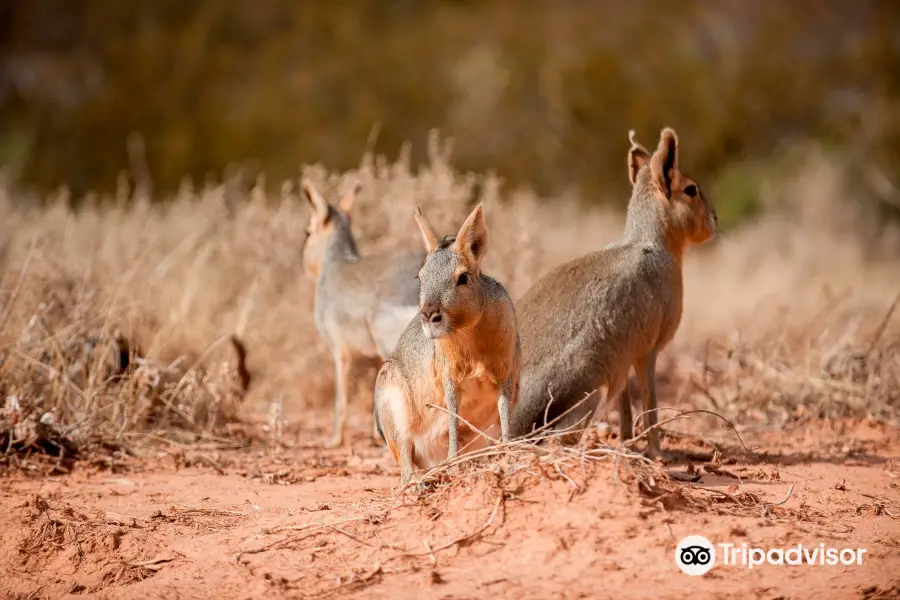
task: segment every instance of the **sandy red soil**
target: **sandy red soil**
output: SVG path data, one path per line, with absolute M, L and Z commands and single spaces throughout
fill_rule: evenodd
M 322 450 L 323 428 L 306 429 L 288 449 L 184 450 L 149 459 L 130 459 L 110 468 L 84 464 L 63 475 L 8 473 L 0 480 L 0 530 L 4 550 L 0 555 L 0 598 L 283 598 L 305 597 L 480 598 L 897 598 L 900 588 L 900 431 L 867 422 L 815 423 L 750 439 L 758 447 L 756 456 L 721 457 L 717 475 L 707 471 L 701 456 L 692 463 L 703 477 L 697 483 L 666 482 L 624 460 L 565 464 L 560 470 L 536 459 L 512 476 L 487 462 L 424 494 L 394 494 L 398 471 L 391 458 L 364 440 L 365 424 L 359 421 L 353 441 L 341 450 Z M 862 566 L 763 566 L 752 569 L 719 564 L 701 578 L 682 574 L 673 562 L 677 542 L 694 533 L 713 540 L 765 548 L 797 545 L 866 548 Z M 702 450 L 703 442 L 667 440 L 669 450 Z

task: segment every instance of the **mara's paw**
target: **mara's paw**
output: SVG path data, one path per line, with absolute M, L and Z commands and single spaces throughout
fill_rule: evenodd
M 428 492 L 434 489 L 434 482 L 425 480 L 419 475 L 412 475 L 407 482 L 401 481 L 398 491 L 408 491 L 414 495 L 419 496 Z
M 419 479 L 414 482 L 411 488 L 411 490 L 415 495 L 420 496 L 434 489 L 434 483 L 430 481 L 427 481 Z

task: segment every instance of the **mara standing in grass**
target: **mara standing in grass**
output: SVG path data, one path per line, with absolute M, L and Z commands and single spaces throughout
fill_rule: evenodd
M 511 411 L 517 401 L 520 350 L 514 306 L 505 288 L 498 282 L 482 272 L 481 265 L 488 248 L 488 237 L 481 204 L 478 204 L 455 236 L 439 239 L 417 206 L 416 217 L 428 254 L 419 274 L 421 287 L 418 317 L 412 320 L 403 334 L 391 359 L 382 366 L 376 381 L 375 400 L 377 421 L 390 450 L 401 467 L 401 486 L 409 482 L 415 468 L 428 468 L 456 455 L 460 448 L 470 451 L 486 446 L 490 441 L 464 424 L 463 433 L 458 432 L 460 418 L 489 436 L 507 438 Z M 446 407 L 446 412 L 429 406 Z
M 512 434 L 520 437 L 555 420 L 553 430 L 573 429 L 567 441 L 577 441 L 592 417 L 600 400 L 598 389 L 606 387 L 606 399 L 619 398 L 620 432 L 623 442 L 634 437 L 630 402 L 624 390 L 629 370 L 634 367 L 645 413 L 649 455 L 660 456 L 656 409 L 655 370 L 658 353 L 672 340 L 681 320 L 683 296 L 682 263 L 686 247 L 712 239 L 716 232 L 717 214 L 694 180 L 680 170 L 678 140 L 675 130 L 664 128 L 656 150 L 652 155 L 630 135 L 631 147 L 628 154 L 628 172 L 633 188 L 624 231 L 620 239 L 599 251 L 558 266 L 532 286 L 517 304 L 523 353 L 520 401 L 513 417 Z
M 347 414 L 349 373 L 352 361 L 358 357 L 377 357 L 383 361 L 389 357 L 397 341 L 411 319 L 418 311 L 419 286 L 416 275 L 424 259 L 423 252 L 392 252 L 363 257 L 359 254 L 350 226 L 350 213 L 355 197 L 356 189 L 345 196 L 337 206 L 328 203 L 310 181 L 303 180 L 302 189 L 312 209 L 303 250 L 304 270 L 314 283 L 314 321 L 334 360 L 335 372 L 334 425 L 328 447 L 339 447 L 342 443 Z M 373 438 L 378 438 L 373 422 Z

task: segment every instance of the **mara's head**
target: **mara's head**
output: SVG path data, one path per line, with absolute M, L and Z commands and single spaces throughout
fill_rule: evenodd
M 717 217 L 715 209 L 702 192 L 698 183 L 679 168 L 679 157 L 678 136 L 673 129 L 666 127 L 661 132 L 658 147 L 652 155 L 634 139 L 634 131 L 629 132 L 630 149 L 628 155 L 628 170 L 630 180 L 634 188 L 633 197 L 655 197 L 664 209 L 670 231 L 682 237 L 684 241 L 693 244 L 700 244 L 714 237 L 717 231 Z
M 302 253 L 304 270 L 313 280 L 317 277 L 327 253 L 331 250 L 350 260 L 356 260 L 358 255 L 350 227 L 350 214 L 357 191 L 357 186 L 343 197 L 337 206 L 328 203 L 310 180 L 304 179 L 301 184 L 302 193 L 310 204 L 311 212 L 306 231 L 306 238 L 303 244 Z
M 420 317 L 423 330 L 429 338 L 434 339 L 450 335 L 463 328 L 477 323 L 484 309 L 485 297 L 484 282 L 481 275 L 481 265 L 488 248 L 487 230 L 481 202 L 479 203 L 465 221 L 456 236 L 438 237 L 427 221 L 420 207 L 416 206 L 415 219 L 423 238 L 428 253 L 418 276 L 420 283 Z

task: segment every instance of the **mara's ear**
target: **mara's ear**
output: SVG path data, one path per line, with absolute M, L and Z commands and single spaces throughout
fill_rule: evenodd
M 420 206 L 416 205 L 414 217 L 417 224 L 420 230 L 426 249 L 429 254 L 433 253 L 438 247 L 439 241 L 437 236 L 427 220 Z
M 635 140 L 635 130 L 629 130 L 629 139 L 631 146 L 628 155 L 628 173 L 631 184 L 634 185 L 636 180 L 637 174 L 641 168 L 650 162 L 651 156 L 649 152 L 639 143 Z
M 348 216 L 351 212 L 357 195 L 362 186 L 356 183 L 350 191 L 343 196 L 339 202 L 339 206 Z
M 652 179 L 667 198 L 671 197 L 672 186 L 673 182 L 679 176 L 678 163 L 678 140 L 676 132 L 667 126 L 661 133 L 658 147 L 652 157 L 650 166 Z
M 325 223 L 329 215 L 329 209 L 327 203 L 313 183 L 308 179 L 303 179 L 301 183 L 301 188 L 304 195 L 310 204 L 313 210 L 315 215 L 321 223 Z
M 483 211 L 483 203 L 479 202 L 458 231 L 454 245 L 454 249 L 476 265 L 480 264 L 487 252 L 488 246 L 488 236 Z

